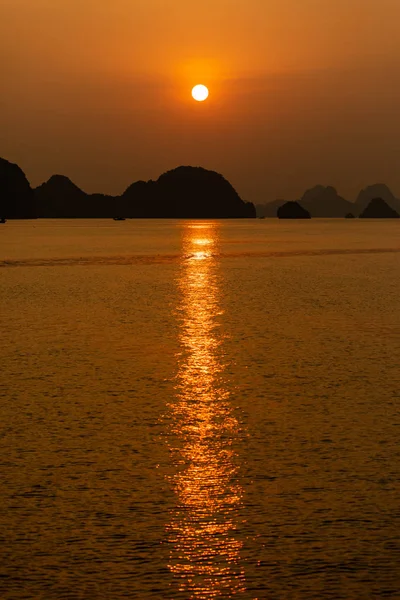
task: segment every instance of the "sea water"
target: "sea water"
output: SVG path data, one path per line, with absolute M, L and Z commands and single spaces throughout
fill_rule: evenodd
M 229 221 L 75 220 L 10 221 L 0 227 L 0 597 L 8 600 L 185 599 L 323 599 L 400 597 L 399 405 L 400 401 L 400 230 L 398 221 L 320 220 L 286 222 L 266 219 Z

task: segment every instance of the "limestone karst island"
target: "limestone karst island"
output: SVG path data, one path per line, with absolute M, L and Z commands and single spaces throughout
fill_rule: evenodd
M 87 194 L 65 176 L 55 175 L 36 189 L 32 189 L 23 171 L 18 166 L 0 158 L 0 216 L 7 219 L 28 218 L 112 218 L 116 217 L 135 218 L 185 218 L 190 219 L 253 218 L 257 215 L 253 203 L 243 201 L 230 183 L 221 174 L 198 167 L 182 166 L 162 174 L 156 181 L 138 181 L 129 186 L 119 197 L 100 194 Z
M 400 202 L 384 184 L 371 185 L 361 191 L 354 203 L 339 196 L 334 187 L 318 185 L 306 191 L 300 199 L 295 201 L 278 200 L 258 205 L 243 201 L 232 185 L 219 173 L 199 167 L 181 166 L 162 174 L 156 181 L 135 181 L 119 196 L 104 195 L 100 193 L 88 194 L 75 185 L 67 176 L 54 175 L 46 182 L 33 189 L 20 167 L 0 157 L 0 219 L 3 223 L 8 219 L 57 218 L 163 218 L 202 219 L 276 217 L 281 219 L 338 218 L 399 218 Z

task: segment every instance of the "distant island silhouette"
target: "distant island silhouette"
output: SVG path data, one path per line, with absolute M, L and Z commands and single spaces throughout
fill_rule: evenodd
M 399 214 L 392 208 L 388 205 L 386 201 L 381 198 L 373 198 L 368 204 L 365 208 L 360 215 L 360 218 L 399 218 Z
M 310 213 L 305 209 L 296 201 L 289 201 L 284 204 L 277 209 L 277 215 L 279 219 L 310 219 L 311 217 Z
M 155 181 L 138 181 L 130 185 L 121 196 L 85 193 L 68 178 L 61 175 L 54 175 L 46 182 L 32 190 L 22 170 L 18 166 L 0 158 L 0 218 L 12 219 L 21 218 L 176 218 L 198 219 L 241 218 L 256 218 L 256 212 L 254 204 L 242 200 L 234 188 L 221 174 L 200 167 L 180 166 L 163 174 Z
M 358 195 L 356 202 L 351 202 L 338 195 L 335 187 L 318 185 L 306 191 L 303 195 L 297 202 L 315 218 L 352 218 L 348 215 L 355 217 L 360 216 L 363 211 L 372 200 L 376 198 L 380 198 L 384 200 L 388 206 L 397 212 L 400 212 L 400 199 L 396 198 L 385 184 L 374 184 L 363 189 Z M 283 199 L 279 199 L 265 204 L 256 204 L 257 217 L 276 217 L 278 209 L 287 202 Z

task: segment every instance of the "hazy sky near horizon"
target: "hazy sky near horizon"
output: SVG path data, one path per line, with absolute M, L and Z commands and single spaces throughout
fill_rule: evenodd
M 19 164 L 35 187 L 55 173 L 66 174 L 85 191 L 120 193 L 134 180 L 156 178 L 163 172 L 181 164 L 200 165 L 220 172 L 229 179 L 244 199 L 256 202 L 296 198 L 314 184 L 334 185 L 342 195 L 353 200 L 358 190 L 368 184 L 384 181 L 400 196 L 400 67 L 400 0 L 202 0 L 198 2 L 183 0 L 0 0 L 0 156 Z M 204 103 L 194 103 L 189 92 L 197 82 L 208 85 L 211 97 Z

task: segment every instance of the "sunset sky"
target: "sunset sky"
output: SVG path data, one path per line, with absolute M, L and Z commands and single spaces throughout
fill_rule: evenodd
M 400 196 L 400 0 L 202 0 L 198 2 L 185 0 L 0 0 L 0 156 L 20 165 L 34 187 L 56 173 L 65 174 L 87 192 L 121 193 L 133 180 L 156 178 L 163 172 L 181 164 L 200 165 L 223 173 L 246 201 L 265 202 L 280 197 L 293 200 L 314 184 L 334 185 L 342 195 L 352 200 L 362 186 L 385 181 Z M 191 97 L 191 88 L 199 82 L 208 86 L 211 94 L 205 103 L 196 103 Z

